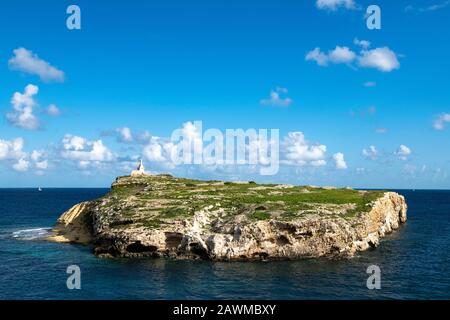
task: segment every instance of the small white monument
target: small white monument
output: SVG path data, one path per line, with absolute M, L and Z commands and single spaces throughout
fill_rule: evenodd
M 146 175 L 145 170 L 145 168 L 143 164 L 142 160 L 140 160 L 139 164 L 136 170 L 134 170 L 131 172 L 131 176 L 133 177 Z

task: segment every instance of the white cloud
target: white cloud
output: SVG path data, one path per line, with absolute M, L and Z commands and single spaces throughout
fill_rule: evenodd
M 178 159 L 178 157 L 182 157 L 185 162 L 183 163 L 193 163 L 193 159 L 197 158 L 202 158 L 203 154 L 203 142 L 200 130 L 193 122 L 187 122 L 182 125 L 182 127 L 175 130 L 170 138 L 165 138 L 154 136 L 147 139 L 147 143 L 143 149 L 143 155 L 148 161 L 157 162 L 162 166 L 171 168 L 175 167 L 176 163 L 173 159 Z
M 369 41 L 365 40 L 360 40 L 357 38 L 354 39 L 354 44 L 363 48 L 364 49 L 368 49 L 370 47 L 371 43 Z
M 48 161 L 46 160 L 38 162 L 35 163 L 36 168 L 42 170 L 46 170 L 48 167 Z
M 15 171 L 23 172 L 28 171 L 31 165 L 31 161 L 34 162 L 34 166 L 40 171 L 36 174 L 45 173 L 41 170 L 46 170 L 48 167 L 48 162 L 45 158 L 47 154 L 43 151 L 34 150 L 30 156 L 25 152 L 23 150 L 24 144 L 24 140 L 21 138 L 17 138 L 10 141 L 0 139 L 0 160 L 10 160 L 12 167 Z M 28 160 L 29 157 L 32 160 Z
M 21 47 L 16 49 L 13 51 L 14 55 L 9 61 L 9 65 L 11 69 L 19 71 L 30 74 L 39 76 L 42 81 L 47 82 L 55 81 L 58 82 L 64 82 L 64 72 L 52 66 L 47 62 L 41 59 L 35 54 L 31 51 Z
M 269 99 L 263 99 L 260 101 L 261 105 L 267 106 L 282 107 L 287 107 L 292 104 L 293 101 L 288 97 L 283 98 L 280 96 L 288 93 L 288 91 L 286 88 L 278 87 L 274 90 L 271 90 Z
M 14 126 L 26 129 L 31 130 L 37 129 L 40 125 L 39 121 L 33 113 L 33 108 L 37 105 L 33 97 L 38 93 L 39 89 L 37 86 L 30 84 L 25 87 L 24 93 L 15 92 L 11 99 L 11 103 L 13 107 L 12 111 L 7 113 L 6 116 L 8 122 Z
M 139 143 L 144 144 L 149 143 L 147 142 L 151 139 L 151 135 L 148 131 L 144 131 L 140 133 L 134 135 L 134 139 Z
M 344 155 L 343 153 L 337 153 L 333 155 L 333 158 L 335 162 L 335 168 L 341 170 L 347 169 L 347 164 L 345 160 Z
M 395 153 L 401 160 L 407 160 L 408 156 L 411 155 L 412 152 L 410 148 L 405 145 L 400 145 L 398 149 Z
M 62 157 L 66 159 L 77 161 L 81 164 L 81 163 L 98 162 L 105 162 L 112 161 L 114 157 L 112 152 L 103 144 L 102 140 L 95 140 L 91 141 L 86 139 L 82 137 L 70 135 L 65 135 L 62 141 L 62 145 L 63 149 L 61 152 Z
M 370 50 L 363 50 L 360 57 L 358 58 L 358 62 L 360 66 L 368 68 L 375 68 L 383 72 L 389 72 L 396 69 L 400 68 L 400 64 L 398 60 L 395 52 L 391 50 L 387 47 L 381 47 L 383 48 L 378 48 Z
M 314 167 L 321 167 L 326 165 L 327 164 L 326 160 L 316 160 L 312 161 L 308 164 Z
M 193 163 L 193 159 L 204 157 L 202 146 L 204 146 L 201 134 L 193 122 L 186 122 L 182 128 L 175 130 L 180 132 L 176 135 L 183 137 L 181 141 L 173 141 L 172 139 L 153 136 L 144 148 L 142 152 L 145 159 L 167 168 L 174 168 L 178 165 L 172 159 L 181 157 L 189 160 L 187 162 L 183 160 L 184 164 L 189 163 Z M 326 153 L 327 149 L 325 145 L 317 143 L 309 143 L 302 132 L 291 132 L 282 139 L 280 146 L 280 165 L 303 167 L 321 167 L 327 165 L 327 157 Z M 204 158 L 202 169 L 212 165 L 218 170 L 226 168 L 220 163 L 215 163 L 212 159 Z M 265 154 L 258 154 L 258 165 L 267 165 L 269 162 Z M 267 146 L 258 145 L 257 149 L 269 150 L 268 144 L 276 143 L 274 141 L 264 142 Z M 344 167 L 345 160 L 338 155 L 338 160 L 339 168 Z M 180 154 L 179 147 L 183 148 L 183 154 Z M 246 153 L 251 146 L 246 145 Z M 185 142 L 190 147 L 184 148 Z M 240 166 L 233 166 L 237 171 Z M 210 164 L 209 160 L 213 161 Z
M 134 139 L 130 128 L 127 127 L 124 127 L 116 129 L 116 133 L 117 132 L 119 136 L 119 140 L 122 142 L 124 142 L 128 143 L 133 142 Z
M 338 46 L 333 50 L 328 51 L 328 53 L 322 52 L 320 48 L 318 47 L 306 54 L 305 61 L 315 61 L 318 65 L 323 67 L 327 66 L 331 63 L 336 64 L 345 64 L 354 67 L 353 62 L 357 60 L 358 66 L 365 68 L 374 68 L 384 72 L 389 72 L 394 70 L 400 68 L 400 63 L 395 52 L 387 47 L 383 47 L 372 49 L 368 49 L 370 46 L 370 41 L 355 39 L 353 43 L 362 48 L 359 54 L 357 54 L 349 48 L 344 46 Z M 368 82 L 366 86 L 374 86 L 375 82 Z
M 43 151 L 34 150 L 31 155 L 31 159 L 36 162 L 37 161 L 38 161 L 43 157 L 44 153 Z
M 28 161 L 24 159 L 19 159 L 18 162 L 13 165 L 13 169 L 20 172 L 24 172 L 28 170 L 29 166 L 29 161 Z
M 41 170 L 46 170 L 48 167 L 48 160 L 44 158 L 48 157 L 47 156 L 46 152 L 42 150 L 33 150 L 30 157 L 33 162 L 37 170 L 38 169 L 41 176 L 44 172 Z
M 436 116 L 434 121 L 433 124 L 434 129 L 439 130 L 444 130 L 447 122 L 448 124 L 450 121 L 450 115 L 449 113 L 446 113 Z
M 421 13 L 426 12 L 430 12 L 442 9 L 447 7 L 450 6 L 450 0 L 447 0 L 445 1 L 424 7 L 417 8 L 411 5 L 406 6 L 404 10 L 406 12 L 408 12 L 417 11 Z
M 19 159 L 25 156 L 25 152 L 23 150 L 24 142 L 23 138 L 16 138 L 16 139 L 8 141 L 9 140 L 4 140 L 0 139 L 0 160 L 11 159 Z
M 330 61 L 336 64 L 343 63 L 350 63 L 356 58 L 356 54 L 347 47 L 343 47 L 337 46 L 334 50 L 329 53 L 329 57 Z
M 316 2 L 316 6 L 320 9 L 322 9 L 334 11 L 338 9 L 339 7 L 343 7 L 347 9 L 352 9 L 356 8 L 354 0 L 317 0 Z
M 50 104 L 47 108 L 45 112 L 49 115 L 52 116 L 57 116 L 61 115 L 61 111 L 60 110 L 55 104 Z
M 363 156 L 372 160 L 376 160 L 379 156 L 379 153 L 375 146 L 371 145 L 368 149 L 364 149 L 362 150 L 362 154 Z
M 330 63 L 338 64 L 342 63 L 349 64 L 353 62 L 356 58 L 356 54 L 351 50 L 347 47 L 336 46 L 335 50 L 331 50 L 327 53 L 322 52 L 320 48 L 316 48 L 313 50 L 307 53 L 306 57 L 306 61 L 314 61 L 320 66 L 326 66 Z
M 423 9 L 423 11 L 434 11 L 445 8 L 446 7 L 450 5 L 450 1 L 448 0 L 437 4 L 431 5 Z
M 83 150 L 87 142 L 85 138 L 77 136 L 67 135 L 66 135 L 63 140 L 63 148 L 66 150 L 74 150 L 78 151 Z
M 143 153 L 147 160 L 154 162 L 161 162 L 170 161 L 171 157 L 171 152 L 175 151 L 175 146 L 173 143 L 165 141 L 159 137 L 152 137 L 147 145 L 143 148 Z
M 326 159 L 325 161 L 327 147 L 325 145 L 317 144 L 310 144 L 305 138 L 304 134 L 301 132 L 290 132 L 284 139 L 281 144 L 282 158 L 282 162 L 286 164 L 304 166 L 308 165 L 317 166 L 321 166 L 326 165 Z
M 306 61 L 314 61 L 320 66 L 324 66 L 328 65 L 328 61 L 329 59 L 327 54 L 323 53 L 319 47 L 316 47 L 315 49 L 307 53 L 306 57 L 305 58 Z

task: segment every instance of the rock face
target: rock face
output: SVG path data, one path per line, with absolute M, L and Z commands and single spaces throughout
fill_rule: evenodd
M 93 240 L 93 232 L 89 214 L 87 214 L 92 207 L 93 203 L 89 202 L 84 202 L 74 206 L 60 217 L 57 222 L 58 224 L 53 230 L 54 234 L 46 239 L 55 242 L 72 242 L 84 244 L 90 244 Z
M 112 186 L 111 192 L 100 199 L 76 205 L 61 216 L 54 230 L 56 235 L 48 239 L 52 241 L 87 243 L 93 244 L 95 254 L 102 257 L 141 257 L 146 256 L 219 260 L 249 260 L 294 259 L 322 257 L 351 257 L 357 252 L 378 246 L 380 238 L 396 229 L 407 220 L 407 207 L 404 197 L 392 192 L 372 191 L 278 185 L 258 185 L 254 183 L 225 183 L 217 181 L 202 181 L 174 178 L 167 175 L 138 177 L 119 177 Z

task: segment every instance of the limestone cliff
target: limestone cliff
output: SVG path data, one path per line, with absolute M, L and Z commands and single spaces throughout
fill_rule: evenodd
M 72 242 L 84 244 L 88 244 L 92 242 L 93 238 L 93 232 L 90 220 L 90 217 L 88 213 L 93 203 L 89 202 L 84 202 L 74 206 L 66 212 L 58 219 L 57 224 L 53 229 L 54 234 L 46 239 L 55 242 Z
M 203 181 L 175 178 L 168 175 L 157 176 L 123 177 L 117 179 L 110 193 L 97 200 L 76 205 L 60 217 L 54 230 L 57 234 L 48 240 L 93 244 L 95 254 L 104 257 L 136 257 L 147 256 L 220 260 L 247 260 L 292 259 L 323 257 L 350 257 L 359 251 L 378 246 L 380 238 L 396 229 L 406 221 L 407 206 L 404 197 L 392 192 L 293 186 L 289 185 L 258 185 L 254 183 L 229 183 L 217 181 Z

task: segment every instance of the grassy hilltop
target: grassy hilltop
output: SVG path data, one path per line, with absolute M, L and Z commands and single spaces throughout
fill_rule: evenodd
M 407 206 L 404 197 L 392 192 L 358 190 L 270 184 L 257 184 L 253 182 L 234 182 L 206 181 L 178 178 L 167 175 L 120 176 L 112 185 L 111 191 L 101 198 L 75 205 L 60 217 L 50 241 L 92 244 L 96 255 L 103 257 L 160 257 L 219 260 L 242 260 L 295 259 L 319 257 L 347 257 L 378 245 L 380 238 L 400 227 L 406 220 Z
M 118 228 L 124 228 L 131 223 L 138 224 L 148 228 L 159 227 L 176 219 L 184 219 L 192 217 L 196 211 L 206 207 L 226 209 L 224 219 L 231 219 L 240 214 L 245 221 L 275 219 L 285 221 L 289 221 L 308 216 L 315 215 L 352 219 L 361 213 L 368 212 L 371 207 L 371 203 L 382 195 L 383 191 L 360 191 L 348 189 L 321 188 L 309 186 L 299 186 L 268 184 L 257 184 L 253 182 L 232 182 L 206 181 L 178 178 L 167 175 L 156 175 L 137 177 L 120 177 L 112 186 L 112 190 L 103 199 L 105 207 L 113 207 L 117 213 L 111 227 Z

